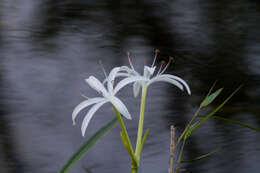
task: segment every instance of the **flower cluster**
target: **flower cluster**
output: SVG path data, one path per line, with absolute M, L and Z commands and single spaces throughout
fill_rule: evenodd
M 84 118 L 81 126 L 82 136 L 84 136 L 87 127 L 91 119 L 96 111 L 104 104 L 109 102 L 119 111 L 121 115 L 128 119 L 131 119 L 131 116 L 127 108 L 123 102 L 119 98 L 115 96 L 122 88 L 131 83 L 133 83 L 133 92 L 135 97 L 139 95 L 140 88 L 147 87 L 153 83 L 158 82 L 166 82 L 174 85 L 182 90 L 186 89 L 189 95 L 191 93 L 190 88 L 186 82 L 181 78 L 174 75 L 168 74 L 164 74 L 164 73 L 170 64 L 173 58 L 170 56 L 169 62 L 163 67 L 164 63 L 161 63 L 160 67 L 155 75 L 156 68 L 155 64 L 159 50 L 155 50 L 155 56 L 153 62 L 151 66 L 144 66 L 144 70 L 142 75 L 135 70 L 130 57 L 130 53 L 128 53 L 128 58 L 130 67 L 126 66 L 116 67 L 112 69 L 108 76 L 105 72 L 104 73 L 106 77 L 103 83 L 93 76 L 91 76 L 86 79 L 85 80 L 88 85 L 99 93 L 101 96 L 93 98 L 88 98 L 75 107 L 72 114 L 72 118 L 73 124 L 75 124 L 75 120 L 80 111 L 89 106 L 93 105 L 88 112 Z M 118 77 L 123 77 L 123 79 L 114 86 L 115 80 Z

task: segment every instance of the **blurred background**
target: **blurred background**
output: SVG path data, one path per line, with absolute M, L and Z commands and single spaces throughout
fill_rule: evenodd
M 155 49 L 161 49 L 157 64 L 162 60 L 166 61 L 171 55 L 175 59 L 166 72 L 182 77 L 191 86 L 192 96 L 166 83 L 157 83 L 149 87 L 145 119 L 145 128 L 151 128 L 142 157 L 140 173 L 164 173 L 168 170 L 170 125 L 175 125 L 178 136 L 182 131 L 213 83 L 218 80 L 216 88 L 224 87 L 224 91 L 205 113 L 215 107 L 243 83 L 243 87 L 217 115 L 246 123 L 260 129 L 260 109 L 259 105 L 260 95 L 260 47 L 260 2 L 256 0 L 219 1 L 211 0 L 124 0 L 120 1 L 104 0 L 93 1 L 83 0 L 41 0 L 35 1 L 31 0 L 15 1 L 1 0 L 0 5 L 0 133 L 0 173 L 57 173 L 72 153 L 98 129 L 115 116 L 112 107 L 108 104 L 99 109 L 91 121 L 85 137 L 81 137 L 80 126 L 86 110 L 79 115 L 77 127 L 72 126 L 71 115 L 73 108 L 83 100 L 76 88 L 89 97 L 94 97 L 98 94 L 86 85 L 83 78 L 94 75 L 101 79 L 105 78 L 97 60 L 102 60 L 107 72 L 115 66 L 128 65 L 126 52 L 130 50 L 134 67 L 141 72 L 144 64 L 152 62 Z M 207 122 L 193 134 L 187 143 L 183 159 L 191 159 L 221 146 L 219 151 L 210 157 L 196 162 L 181 165 L 187 173 L 242 173 L 246 172 L 257 173 L 260 168 L 260 133 L 243 127 L 212 119 Z M 118 123 L 79 163 L 72 168 L 71 173 L 99 173 L 130 172 L 129 158 L 121 143 L 119 134 L 120 128 Z M 132 87 L 125 87 L 119 95 L 127 105 L 133 117 L 132 121 L 125 120 L 131 139 L 135 141 L 137 126 L 139 100 L 133 98 Z

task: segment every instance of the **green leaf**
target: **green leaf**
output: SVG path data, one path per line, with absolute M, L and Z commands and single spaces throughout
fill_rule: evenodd
M 185 140 L 191 135 L 193 131 L 196 127 L 199 122 L 195 122 L 195 123 L 191 125 L 187 131 L 185 133 L 184 138 Z
M 219 89 L 212 94 L 211 94 L 207 96 L 206 97 L 202 102 L 200 105 L 201 108 L 206 106 L 209 105 L 213 100 L 214 102 L 214 100 L 221 92 L 223 88 Z
M 147 137 L 150 131 L 150 129 L 148 128 L 145 133 L 142 140 L 141 147 L 141 153 L 143 148 L 143 147 L 145 143 Z
M 120 134 L 121 140 L 124 146 L 127 150 L 129 153 L 130 151 L 130 149 L 128 144 L 126 140 L 126 138 L 123 132 L 121 130 Z
M 201 120 L 196 124 L 195 125 L 192 131 L 193 131 L 200 126 L 210 118 L 224 106 L 232 97 L 241 87 L 241 86 L 237 88 L 226 100 L 215 109 L 209 114 L 207 115 Z
M 120 132 L 121 140 L 124 146 L 128 152 L 130 157 L 132 166 L 137 167 L 138 167 L 138 163 L 135 155 L 133 151 L 132 151 L 130 146 L 129 145 L 126 135 L 123 131 Z
M 210 95 L 211 93 L 211 92 L 215 86 L 217 82 L 218 81 L 215 81 L 209 91 L 206 97 Z
M 238 121 L 222 117 L 214 115 L 213 118 L 214 118 L 228 122 L 234 124 L 244 127 L 248 128 L 252 130 L 254 130 L 260 132 L 260 129 L 258 128 L 253 127 L 244 123 L 242 123 Z
M 78 160 L 94 146 L 98 140 L 100 140 L 108 131 L 112 129 L 112 128 L 115 124 L 117 122 L 117 118 L 115 118 L 109 122 L 95 133 L 93 136 L 91 136 L 89 140 L 88 140 L 82 145 L 80 147 L 70 158 L 67 162 L 59 172 L 60 173 L 68 173 L 68 172 L 74 164 L 78 162 Z
M 196 161 L 203 159 L 210 156 L 218 151 L 220 148 L 219 147 L 215 149 L 208 153 L 195 158 L 190 160 L 182 160 L 181 163 L 184 163 Z

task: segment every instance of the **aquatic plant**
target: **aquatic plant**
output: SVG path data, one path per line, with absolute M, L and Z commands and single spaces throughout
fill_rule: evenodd
M 141 154 L 147 137 L 149 133 L 149 128 L 143 134 L 143 127 L 147 92 L 149 85 L 155 82 L 166 82 L 172 84 L 182 90 L 186 89 L 187 93 L 190 95 L 191 93 L 189 85 L 184 80 L 177 76 L 169 74 L 164 74 L 172 59 L 170 56 L 169 61 L 165 66 L 162 62 L 156 74 L 155 73 L 156 67 L 155 65 L 159 50 L 156 50 L 154 59 L 152 65 L 150 66 L 145 65 L 142 75 L 135 70 L 130 57 L 130 52 L 128 56 L 130 67 L 126 66 L 116 67 L 112 69 L 108 76 L 102 66 L 102 68 L 105 75 L 105 79 L 102 84 L 96 77 L 92 76 L 85 79 L 86 83 L 92 88 L 102 95 L 94 98 L 88 98 L 84 95 L 85 100 L 80 103 L 74 110 L 72 114 L 72 121 L 75 126 L 75 120 L 79 112 L 89 106 L 94 105 L 92 106 L 83 120 L 81 128 L 82 135 L 83 137 L 91 119 L 97 110 L 105 103 L 111 103 L 115 111 L 116 117 L 101 128 L 80 147 L 71 157 L 59 172 L 60 173 L 67 173 L 70 169 L 83 155 L 87 153 L 89 149 L 109 131 L 113 127 L 116 122 L 119 122 L 122 130 L 120 133 L 122 143 L 129 154 L 131 165 L 131 173 L 137 173 L 140 164 Z M 182 156 L 185 144 L 188 139 L 195 129 L 196 129 L 216 114 L 231 98 L 240 88 L 236 89 L 228 98 L 207 115 L 203 116 L 199 115 L 200 110 L 213 102 L 217 96 L 221 93 L 222 89 L 219 89 L 212 93 L 215 83 L 203 100 L 184 130 L 175 143 L 175 133 L 173 125 L 171 128 L 170 160 L 169 173 L 172 173 L 174 165 L 174 156 L 177 155 L 177 162 L 174 171 L 175 173 L 179 172 L 181 163 L 186 162 L 195 161 L 209 156 L 217 151 L 217 149 L 205 154 L 191 160 L 182 160 Z M 137 136 L 135 151 L 131 142 L 124 122 L 122 116 L 128 119 L 131 119 L 131 115 L 126 106 L 119 98 L 115 96 L 121 89 L 131 83 L 133 83 L 133 93 L 135 97 L 139 95 L 140 88 L 142 91 Z M 230 120 L 225 119 L 226 121 L 256 130 L 255 129 L 245 124 Z M 114 86 L 116 78 L 120 77 L 123 77 L 118 83 Z M 175 151 L 180 144 L 182 144 L 179 152 Z

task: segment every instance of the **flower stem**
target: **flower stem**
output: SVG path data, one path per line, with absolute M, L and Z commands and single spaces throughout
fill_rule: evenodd
M 136 145 L 135 155 L 137 159 L 137 160 L 139 164 L 140 158 L 140 156 L 142 148 L 142 140 L 143 132 L 144 116 L 145 106 L 147 91 L 147 87 L 145 84 L 142 88 L 142 94 L 140 107 L 140 111 L 139 120 L 138 129 Z

